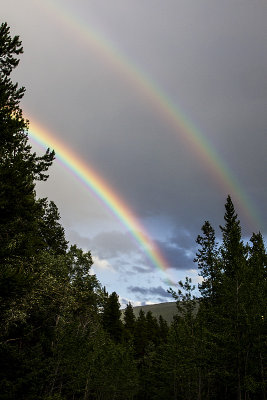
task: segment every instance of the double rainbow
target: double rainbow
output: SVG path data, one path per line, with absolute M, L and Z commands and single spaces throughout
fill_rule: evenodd
M 62 22 L 63 28 L 68 30 L 72 29 L 72 33 L 76 35 L 79 41 L 83 42 L 88 46 L 101 58 L 119 74 L 125 77 L 128 83 L 138 90 L 157 111 L 157 115 L 161 115 L 173 129 L 173 132 L 181 139 L 190 145 L 191 149 L 206 167 L 209 174 L 213 175 L 216 183 L 222 187 L 225 195 L 230 194 L 238 207 L 243 213 L 250 225 L 252 229 L 256 230 L 262 228 L 262 221 L 257 211 L 248 195 L 234 176 L 233 173 L 215 149 L 202 133 L 171 100 L 165 92 L 151 79 L 130 60 L 117 49 L 110 40 L 98 31 L 92 28 L 86 23 L 76 14 L 66 7 L 65 3 L 57 0 L 48 0 L 41 3 L 42 8 L 49 12 L 52 17 L 55 17 L 57 22 Z
M 48 0 L 40 4 L 47 10 L 52 11 L 52 15 L 65 26 L 78 36 L 79 40 L 83 41 L 122 76 L 137 90 L 144 96 L 147 100 L 167 122 L 178 136 L 190 145 L 192 150 L 207 168 L 210 174 L 214 175 L 216 182 L 222 186 L 225 194 L 229 193 L 247 218 L 253 228 L 259 229 L 261 222 L 258 214 L 251 201 L 229 168 L 205 137 L 185 115 L 182 111 L 175 106 L 167 95 L 156 84 L 121 53 L 113 45 L 108 39 L 86 24 L 80 19 L 54 0 Z M 137 218 L 126 204 L 90 166 L 82 161 L 51 133 L 33 120 L 30 115 L 30 136 L 43 146 L 54 148 L 59 159 L 82 181 L 89 187 L 124 225 L 141 246 L 155 266 L 166 273 L 168 272 L 168 264 L 159 250 L 149 237 Z

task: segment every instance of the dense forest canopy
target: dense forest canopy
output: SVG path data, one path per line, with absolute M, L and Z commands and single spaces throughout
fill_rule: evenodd
M 261 233 L 253 233 L 249 243 L 244 243 L 240 223 L 230 196 L 226 200 L 221 246 L 217 241 L 213 227 L 206 220 L 197 239 L 198 249 L 195 260 L 203 280 L 199 287 L 200 296 L 196 299 L 191 279 L 180 282 L 178 292 L 171 291 L 177 306 L 177 313 L 170 325 L 161 316 L 157 318 L 150 312 L 144 313 L 141 309 L 137 318 L 130 303 L 127 307 L 122 318 L 117 293 L 108 294 L 91 271 L 92 254 L 67 243 L 56 204 L 45 198 L 36 198 L 35 185 L 37 180 L 45 181 L 48 177 L 48 171 L 56 154 L 48 148 L 42 157 L 32 152 L 28 140 L 28 121 L 24 118 L 20 105 L 25 89 L 12 82 L 10 76 L 24 50 L 18 36 L 11 37 L 8 25 L 4 22 L 0 28 L 0 268 L 0 359 L 0 400 L 30 399 L 57 400 L 85 399 L 92 400 L 126 399 L 151 400 L 237 399 L 242 400 L 266 399 L 266 253 Z

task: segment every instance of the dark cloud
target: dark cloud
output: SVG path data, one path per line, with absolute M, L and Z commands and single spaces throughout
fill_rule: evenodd
M 99 255 L 103 258 L 110 258 L 117 257 L 120 255 L 126 254 L 130 256 L 130 254 L 136 252 L 136 246 L 129 234 L 115 231 L 105 232 L 99 234 L 91 239 L 91 243 L 92 249 L 97 250 Z
M 193 262 L 197 248 L 195 240 L 192 236 L 192 232 L 190 233 L 182 228 L 180 231 L 176 229 L 172 236 L 166 241 L 155 241 L 158 247 L 164 255 L 167 260 L 170 267 L 176 270 L 186 270 L 194 268 L 194 262 Z
M 134 266 L 133 265 L 132 270 L 138 273 L 142 273 L 141 274 L 145 273 L 149 273 L 153 271 L 155 269 L 152 266 L 148 267 L 150 266 L 142 267 L 138 266 Z
M 130 292 L 140 294 L 143 296 L 153 295 L 154 296 L 159 296 L 162 298 L 170 298 L 172 297 L 164 288 L 160 286 L 156 287 L 145 288 L 145 287 L 130 286 L 127 288 Z
M 80 243 L 81 246 L 85 249 L 91 250 L 93 253 L 97 252 L 98 256 L 102 258 L 114 258 L 125 255 L 130 255 L 134 252 L 136 258 L 141 257 L 141 251 L 139 256 L 138 253 L 138 247 L 133 241 L 132 237 L 127 233 L 116 231 L 103 232 L 93 237 L 86 237 L 81 235 L 75 231 L 71 231 L 69 234 L 69 240 Z M 124 262 L 127 263 L 127 260 Z

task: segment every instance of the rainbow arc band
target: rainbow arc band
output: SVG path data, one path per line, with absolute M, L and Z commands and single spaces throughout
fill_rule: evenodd
M 139 221 L 138 218 L 126 204 L 120 195 L 113 190 L 89 165 L 81 160 L 81 158 L 72 151 L 45 128 L 38 123 L 30 119 L 29 137 L 42 147 L 55 149 L 56 154 L 56 158 L 83 183 L 91 190 L 112 213 L 126 228 L 139 245 L 149 259 L 155 267 L 163 272 L 168 284 L 175 285 L 175 283 L 170 276 L 169 265 L 159 249 L 151 239 L 146 231 Z

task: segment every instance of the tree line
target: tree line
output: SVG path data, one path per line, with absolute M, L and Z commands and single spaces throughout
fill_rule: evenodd
M 34 154 L 28 141 L 29 121 L 25 120 L 20 105 L 25 89 L 12 82 L 10 75 L 19 62 L 23 49 L 18 36 L 11 37 L 8 25 L 4 22 L 0 28 L 0 266 L 0 400 L 79 400 L 167 400 L 213 400 L 249 400 L 266 399 L 266 253 L 261 233 L 253 233 L 248 244 L 243 241 L 240 223 L 230 196 L 226 200 L 221 244 L 217 242 L 213 227 L 206 220 L 197 239 L 198 249 L 195 260 L 203 279 L 199 287 L 200 296 L 194 297 L 194 286 L 189 278 L 179 284 L 178 292 L 170 290 L 177 305 L 177 313 L 170 325 L 161 317 L 155 318 L 151 312 L 145 313 L 141 310 L 136 319 L 131 304 L 127 305 L 122 318 L 118 296 L 115 292 L 108 294 L 91 271 L 92 261 L 91 253 L 67 243 L 57 206 L 46 198 L 38 199 L 35 190 L 35 182 L 48 180 L 48 171 L 56 154 L 48 148 L 42 157 Z

